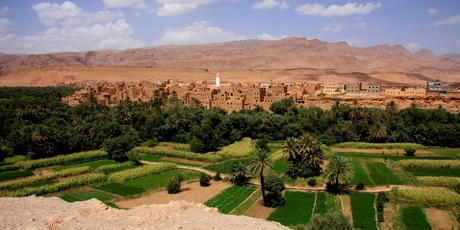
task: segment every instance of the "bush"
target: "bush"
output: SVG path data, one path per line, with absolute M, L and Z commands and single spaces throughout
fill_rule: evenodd
M 207 150 L 206 146 L 202 141 L 197 138 L 193 138 L 190 142 L 190 150 L 195 153 L 205 153 Z
M 167 186 L 167 190 L 168 194 L 175 194 L 179 193 L 180 189 L 180 184 L 178 180 L 177 182 L 177 179 L 173 177 L 174 178 L 171 178 Z
M 357 182 L 356 186 L 355 187 L 356 190 L 363 190 L 365 187 L 364 183 L 360 182 Z
M 310 178 L 307 183 L 309 186 L 314 187 L 317 183 L 316 179 L 314 178 Z
M 284 205 L 286 202 L 285 196 L 284 198 L 281 193 L 277 193 L 271 192 L 266 195 L 266 200 L 264 204 L 264 206 L 269 207 L 275 208 L 276 207 Z
M 217 172 L 214 177 L 214 179 L 213 177 L 214 181 L 221 181 L 222 179 L 221 174 L 220 176 L 220 172 Z
M 328 229 L 332 230 L 335 229 L 346 230 L 350 230 L 354 229 L 352 225 L 350 224 L 349 220 L 350 219 L 341 212 L 335 212 L 331 210 L 329 211 L 323 215 L 315 214 L 313 216 L 306 226 L 306 229 L 311 230 L 321 230 Z
M 116 160 L 114 161 L 121 162 L 126 161 L 129 159 L 128 154 L 128 152 L 134 148 L 139 142 L 139 138 L 135 135 L 131 134 L 126 134 L 121 136 L 109 139 L 105 141 L 104 146 L 111 159 Z M 131 155 L 134 156 L 134 152 L 132 152 Z
M 199 178 L 200 184 L 200 186 L 205 187 L 209 186 L 210 185 L 210 181 L 211 177 L 207 174 L 203 172 L 201 172 L 200 175 L 200 180 Z
M 17 156 L 9 157 L 5 158 L 4 161 L 7 164 L 15 164 L 16 162 L 25 161 L 26 159 L 26 157 L 22 155 L 15 155 Z
M 155 138 L 154 140 L 150 139 L 144 142 L 144 144 L 143 142 L 141 146 L 151 147 L 152 148 L 158 145 L 158 143 L 159 143 L 157 139 Z
M 404 147 L 405 155 L 408 156 L 415 156 L 415 153 L 417 149 L 416 149 L 412 147 L 406 147 L 405 149 Z
M 282 179 L 276 175 L 272 174 L 271 174 L 267 176 L 264 181 L 265 189 L 269 192 L 276 193 L 280 193 L 285 189 L 285 185 Z

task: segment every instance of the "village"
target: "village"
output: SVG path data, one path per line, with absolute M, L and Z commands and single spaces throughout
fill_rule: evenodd
M 271 104 L 290 97 L 298 106 L 309 107 L 318 106 L 318 97 L 362 98 L 381 100 L 387 98 L 399 98 L 410 97 L 414 98 L 437 97 L 460 97 L 460 89 L 454 89 L 438 80 L 414 87 L 398 86 L 383 86 L 378 83 L 355 82 L 351 83 L 312 83 L 302 82 L 296 83 L 274 82 L 254 82 L 248 83 L 222 82 L 218 72 L 215 80 L 204 80 L 200 82 L 185 83 L 177 80 L 170 80 L 158 82 L 143 81 L 139 82 L 110 82 L 106 81 L 68 82 L 63 85 L 83 88 L 74 94 L 61 99 L 69 105 L 76 105 L 84 102 L 88 93 L 91 91 L 97 96 L 99 104 L 113 106 L 128 97 L 132 100 L 148 101 L 154 97 L 154 91 L 158 92 L 163 96 L 169 97 L 173 96 L 181 100 L 188 106 L 194 97 L 206 108 L 219 107 L 229 112 L 250 109 L 260 106 L 268 111 Z

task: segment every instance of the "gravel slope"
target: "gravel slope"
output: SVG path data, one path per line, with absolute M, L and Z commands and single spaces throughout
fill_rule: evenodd
M 87 229 L 239 229 L 289 229 L 278 223 L 244 216 L 225 215 L 218 213 L 217 209 L 207 207 L 201 204 L 182 201 L 172 201 L 168 204 L 152 205 L 143 205 L 127 210 L 121 210 L 109 207 L 96 199 L 80 202 L 69 203 L 56 197 L 48 198 L 31 196 L 23 198 L 0 198 L 0 229 Z

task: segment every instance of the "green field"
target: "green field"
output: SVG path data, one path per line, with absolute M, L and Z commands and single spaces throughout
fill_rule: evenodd
M 281 175 L 285 173 L 289 170 L 289 163 L 284 159 L 281 160 L 273 164 L 273 169 L 277 174 Z
M 363 193 L 353 192 L 349 194 L 350 196 L 354 225 L 356 228 L 370 230 L 377 230 L 375 212 L 374 206 L 375 194 L 369 193 Z
M 432 228 L 431 227 L 426 218 L 426 216 L 424 212 L 421 207 L 417 206 L 407 206 L 402 209 L 403 220 L 406 228 L 406 230 L 429 230 Z
M 142 193 L 146 191 L 142 188 L 131 186 L 126 185 L 118 183 L 110 183 L 101 185 L 97 186 L 94 186 L 93 188 L 104 191 L 121 196 L 130 196 Z
M 367 160 L 365 161 L 366 167 L 367 167 L 369 171 L 369 175 L 372 180 L 373 180 L 376 185 L 386 185 L 387 183 L 384 179 L 382 175 L 380 173 L 372 160 Z
M 142 155 L 141 158 L 141 160 L 143 160 L 151 162 L 169 162 L 174 163 L 180 165 L 190 166 L 195 167 L 200 167 L 202 166 L 198 164 L 184 163 L 186 162 L 174 161 L 173 159 L 169 160 L 165 160 L 162 158 L 164 158 L 163 156 L 149 155 Z
M 0 181 L 2 181 L 16 179 L 20 178 L 34 175 L 35 174 L 31 171 L 27 170 L 13 170 L 15 171 L 11 171 L 1 172 L 0 175 Z
M 182 170 L 178 169 L 180 170 L 174 170 L 146 177 L 144 177 L 129 181 L 122 183 L 123 185 L 141 188 L 145 190 L 154 190 L 166 187 L 169 181 L 176 173 L 181 172 L 184 177 L 184 181 L 186 181 L 199 178 L 199 172 L 194 171 Z
M 103 191 L 95 190 L 83 190 L 81 191 L 77 191 L 65 194 L 61 196 L 60 197 L 60 198 L 69 202 L 82 201 L 88 200 L 94 198 L 104 202 L 105 201 L 111 200 L 117 197 L 112 194 Z
M 323 192 L 317 192 L 316 197 L 315 207 L 314 212 L 316 214 L 325 214 L 328 210 L 328 208 L 326 204 L 326 194 Z
M 316 195 L 315 193 L 301 192 L 297 192 L 287 191 L 285 194 L 286 200 L 286 204 L 282 206 L 276 208 L 274 212 L 266 220 L 281 222 L 280 223 L 286 226 L 293 226 L 308 223 L 312 215 L 313 208 L 315 200 Z
M 245 200 L 256 190 L 256 186 L 233 186 L 221 192 L 220 194 L 204 203 L 206 206 L 218 208 L 220 212 L 227 214 Z
M 53 170 L 56 171 L 61 171 L 65 169 L 73 168 L 77 167 L 88 166 L 92 169 L 94 169 L 100 166 L 105 165 L 116 164 L 118 163 L 113 160 L 108 159 L 104 159 L 102 160 L 88 161 L 81 163 L 83 162 L 75 163 L 71 163 L 57 167 L 54 167 Z
M 251 195 L 251 196 L 239 205 L 232 211 L 231 210 L 230 214 L 237 215 L 241 215 L 245 214 L 254 203 L 262 197 L 262 193 L 261 193 L 260 189 L 256 189 Z
M 415 176 L 449 176 L 460 177 L 460 170 L 456 169 L 449 169 L 443 168 L 443 169 L 423 168 L 417 168 L 411 167 L 413 168 L 404 168 L 404 170 L 411 173 Z
M 251 159 L 249 158 L 245 158 L 243 159 L 239 159 L 227 160 L 221 163 L 210 165 L 203 167 L 204 168 L 211 171 L 218 172 L 225 174 L 227 174 L 231 173 L 231 170 L 233 166 L 234 165 L 239 161 L 240 161 L 246 164 L 246 166 L 250 163 Z
M 346 182 L 349 184 L 353 184 L 353 185 L 359 182 L 365 183 L 363 184 L 366 186 L 371 186 L 376 184 L 370 179 L 370 178 L 366 171 L 364 169 L 362 163 L 360 159 L 355 157 L 352 157 L 347 159 L 351 161 L 353 167 L 354 177 L 352 180 Z

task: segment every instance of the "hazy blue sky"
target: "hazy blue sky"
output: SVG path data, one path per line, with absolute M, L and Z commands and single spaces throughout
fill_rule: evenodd
M 68 51 L 81 51 L 107 49 L 121 49 L 172 44 L 196 44 L 247 39 L 264 39 L 269 40 L 295 36 L 309 39 L 316 38 L 327 42 L 345 41 L 351 46 L 366 47 L 383 44 L 403 44 L 411 53 L 426 47 L 438 55 L 448 53 L 460 53 L 460 0 L 383 0 L 379 1 L 309 0 L 82 0 L 76 1 L 0 0 L 0 52 L 9 53 L 46 53 Z

